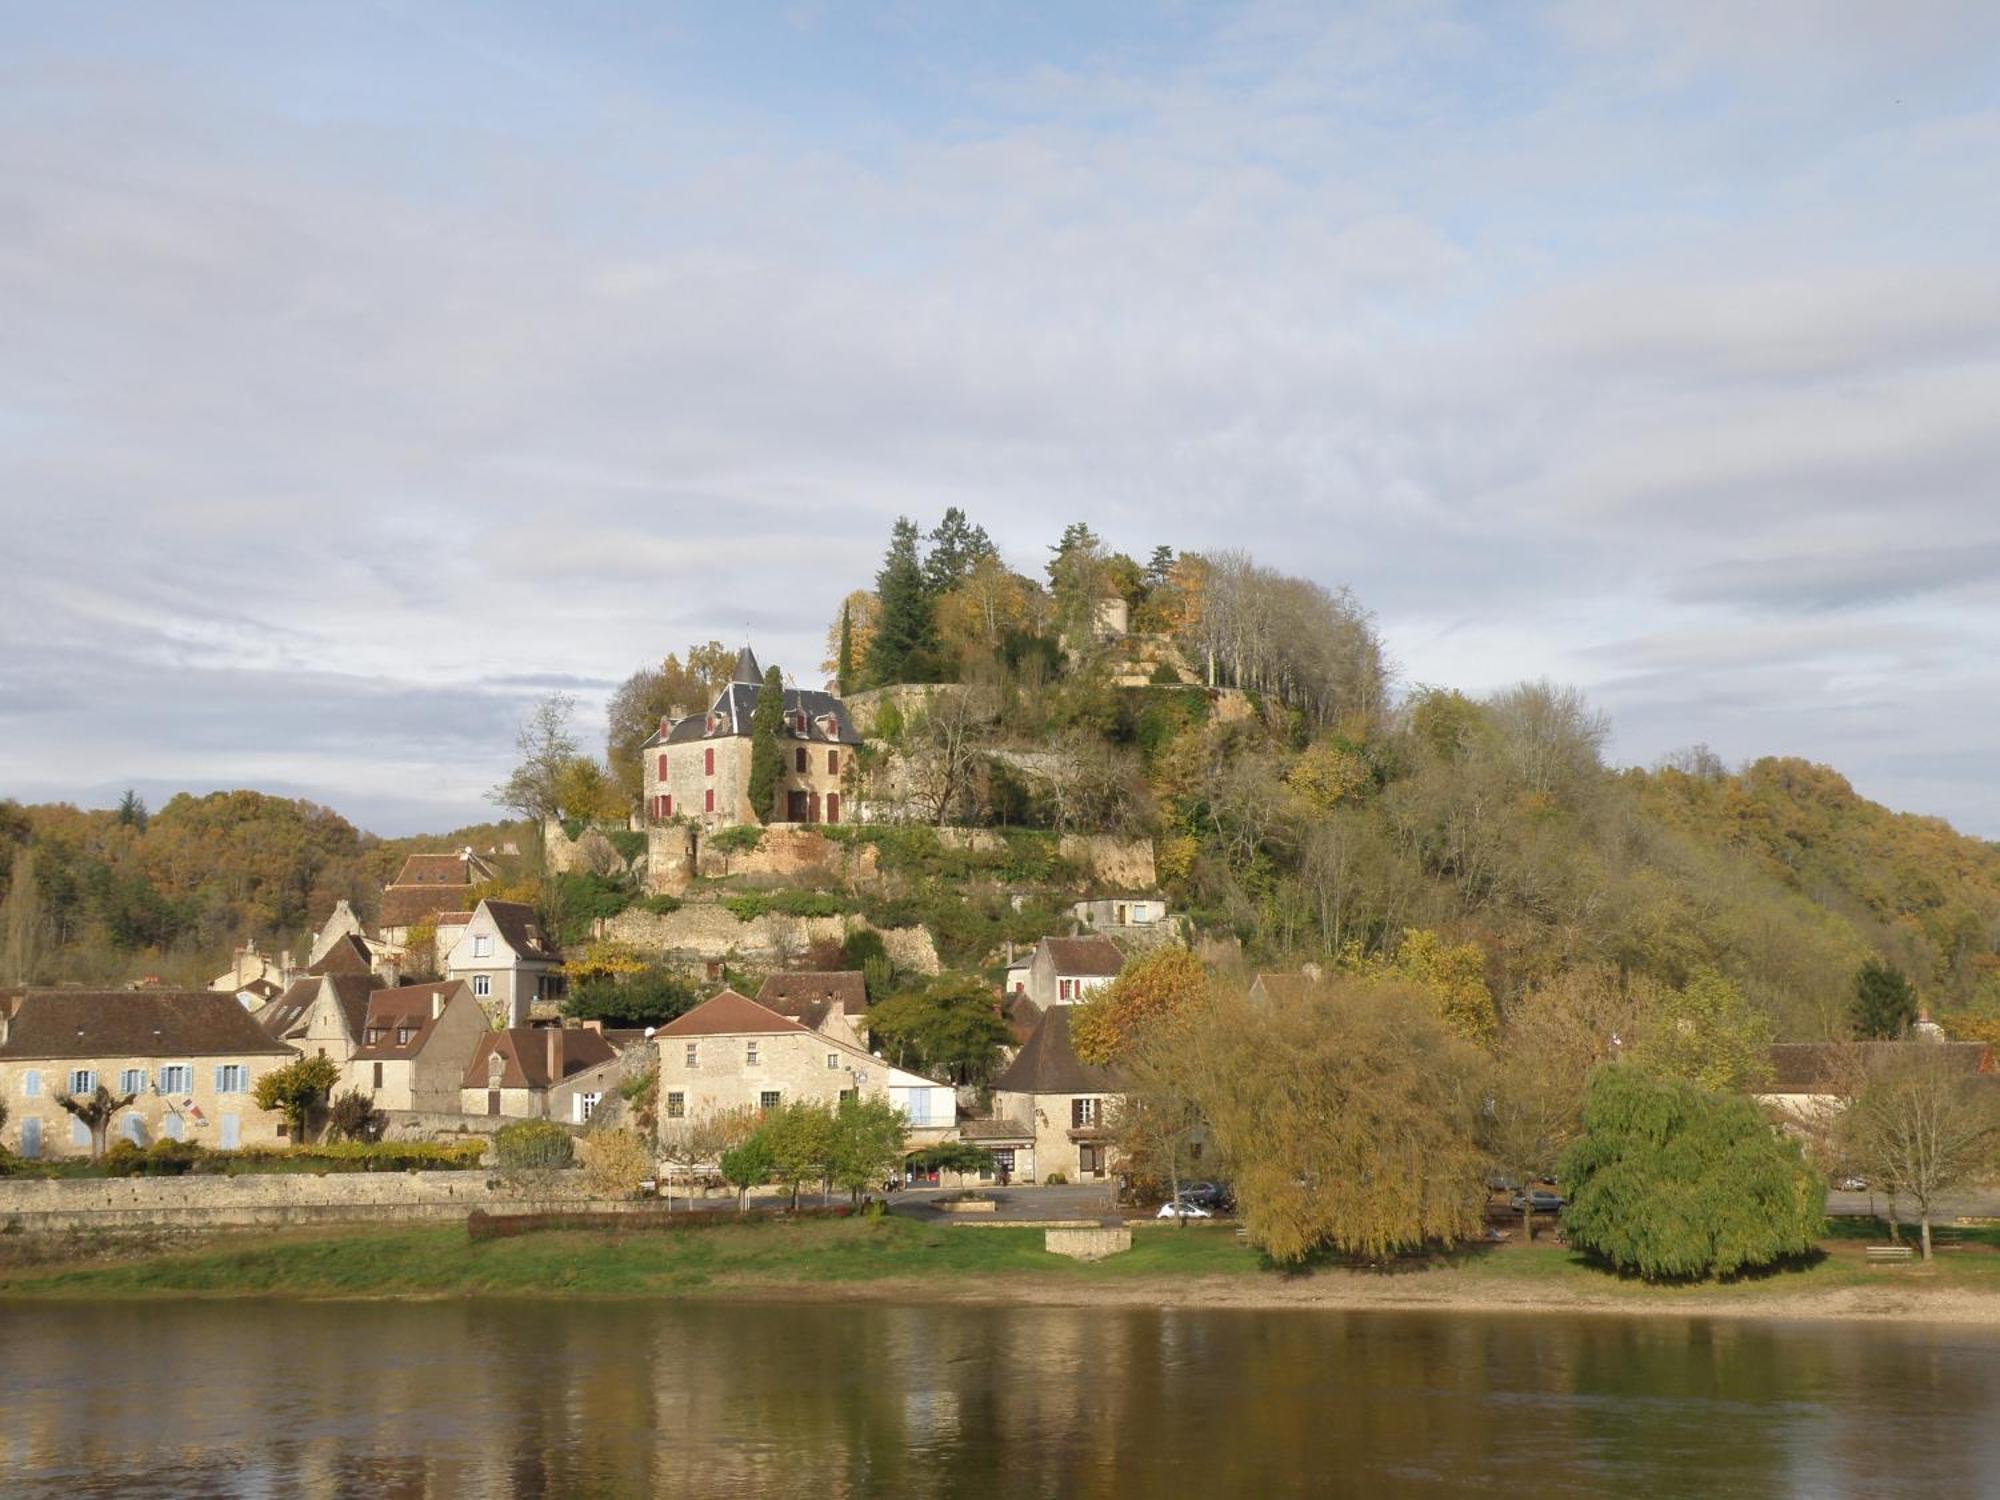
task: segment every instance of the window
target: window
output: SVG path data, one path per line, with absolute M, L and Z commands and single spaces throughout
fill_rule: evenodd
M 760 1065 L 759 1048 L 759 1043 L 754 1040 L 746 1042 L 746 1055 L 745 1060 L 747 1066 L 756 1066 Z
M 802 775 L 808 772 L 808 750 L 804 747 L 798 747 L 795 751 L 795 770 Z
M 482 998 L 488 998 L 491 994 L 491 976 L 483 974 L 473 976 L 472 987 L 475 997 Z
M 574 1123 L 587 1123 L 601 1099 L 601 1091 L 579 1092 L 574 1097 Z
M 670 1091 L 666 1096 L 666 1117 L 670 1119 L 680 1119 L 685 1118 L 686 1110 L 686 1097 L 684 1092 L 678 1091 Z
M 839 1101 L 844 1102 L 858 1100 L 858 1089 L 850 1088 L 839 1091 L 838 1097 Z
M 838 824 L 840 820 L 840 795 L 836 793 L 828 793 L 826 801 L 826 822 L 830 824 Z
M 415 1028 L 408 1026 L 398 1026 L 396 1035 L 397 1046 L 408 1046 L 415 1034 Z
M 690 1042 L 685 1045 L 685 1053 L 684 1066 L 690 1069 L 699 1068 L 699 1044 L 694 1042 Z
M 712 814 L 715 810 L 715 792 L 712 787 L 705 790 L 705 811 Z
M 673 815 L 672 798 L 671 793 L 661 797 L 661 818 L 670 819 Z
M 385 1028 L 376 1026 L 367 1028 L 364 1033 L 364 1045 L 373 1046 L 380 1043 L 385 1033 Z
M 68 1092 L 73 1095 L 86 1095 L 92 1093 L 98 1085 L 95 1070 L 80 1068 L 70 1071 L 68 1083 Z
M 840 1059 L 838 1053 L 828 1053 L 826 1056 L 826 1065 L 829 1070 L 837 1070 L 840 1066 Z
M 215 1067 L 214 1082 L 215 1091 L 219 1094 L 233 1094 L 247 1091 L 248 1085 L 247 1068 L 242 1065 L 219 1065 Z
M 22 1090 L 25 1097 L 39 1097 L 41 1092 L 41 1078 L 39 1070 L 30 1070 L 24 1072 L 22 1082 Z
M 373 1064 L 373 1087 L 378 1090 L 384 1088 L 384 1066 L 382 1062 L 378 1061 Z
M 1072 1100 L 1071 1113 L 1072 1118 L 1071 1129 L 1095 1128 L 1100 1122 L 1100 1100 L 1093 1098 L 1077 1098 Z
M 711 776 L 715 775 L 715 750 L 711 747 L 704 750 L 704 770 L 706 775 Z
M 1068 979 L 1059 979 L 1059 1000 L 1066 1002 L 1075 999 L 1075 981 Z
M 663 752 L 657 755 L 657 771 L 656 780 L 665 781 L 668 776 L 668 756 Z
M 159 1068 L 159 1092 L 168 1095 L 176 1094 L 185 1095 L 192 1092 L 193 1068 L 189 1065 L 170 1065 Z
M 830 749 L 827 753 L 827 770 L 829 774 L 838 774 L 839 766 L 839 751 Z
M 145 1070 L 141 1068 L 126 1068 L 120 1072 L 118 1090 L 120 1094 L 136 1095 L 145 1089 Z
M 759 1106 L 761 1110 L 767 1111 L 778 1108 L 782 1099 L 778 1091 L 764 1091 L 759 1093 Z
M 1015 1169 L 1015 1150 L 1010 1148 L 992 1150 L 992 1155 L 994 1166 L 1000 1173 L 1011 1176 Z
M 472 939 L 472 957 L 477 958 L 486 958 L 492 955 L 492 939 L 490 934 L 475 934 Z

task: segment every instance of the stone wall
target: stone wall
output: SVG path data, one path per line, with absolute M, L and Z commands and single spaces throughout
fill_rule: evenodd
M 1130 1250 L 1132 1245 L 1132 1231 L 1128 1228 L 1092 1228 L 1052 1227 L 1045 1230 L 1045 1249 L 1049 1252 L 1081 1260 L 1097 1260 Z
M 779 824 L 766 826 L 755 849 L 735 852 L 717 847 L 713 839 L 700 840 L 696 871 L 702 878 L 751 877 L 784 878 L 808 875 L 849 885 L 870 883 L 878 878 L 878 852 L 872 844 L 848 845 L 827 838 L 810 825 Z
M 1066 834 L 1060 839 L 1059 852 L 1062 858 L 1087 869 L 1095 881 L 1122 892 L 1154 891 L 1158 884 L 1151 839 L 1121 837 L 1110 835 L 1082 835 Z
M 803 957 L 815 943 L 841 943 L 851 931 L 870 927 L 860 916 L 803 917 L 771 912 L 744 922 L 719 903 L 695 902 L 663 916 L 634 908 L 602 922 L 602 936 L 687 963 L 726 960 L 778 966 Z M 898 967 L 914 973 L 934 976 L 941 968 L 931 934 L 920 926 L 882 931 L 885 948 Z
M 57 1232 L 80 1229 L 215 1228 L 304 1225 L 368 1220 L 460 1221 L 478 1207 L 491 1213 L 560 1212 L 587 1206 L 595 1211 L 648 1210 L 644 1201 L 621 1205 L 588 1198 L 580 1171 L 551 1173 L 545 1189 L 529 1195 L 516 1190 L 504 1178 L 486 1171 L 446 1171 L 256 1174 L 237 1176 L 142 1177 L 70 1180 L 0 1180 L 0 1231 Z

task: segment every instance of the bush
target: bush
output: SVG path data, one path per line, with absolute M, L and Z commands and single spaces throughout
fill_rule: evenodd
M 664 916 L 670 915 L 681 909 L 682 903 L 679 898 L 668 894 L 660 894 L 644 898 L 638 903 L 641 909 L 655 915 Z
M 502 1168 L 512 1170 L 553 1170 L 571 1166 L 575 1155 L 575 1141 L 571 1134 L 552 1121 L 526 1120 L 503 1128 L 493 1137 L 496 1160 Z
M 766 899 L 771 909 L 802 918 L 822 918 L 840 916 L 848 909 L 848 904 L 837 895 L 828 892 L 807 890 L 789 890 L 773 893 Z
M 379 1142 L 387 1126 L 386 1114 L 375 1108 L 372 1097 L 357 1088 L 348 1090 L 332 1099 L 327 1112 L 328 1128 L 334 1139 L 354 1142 L 369 1143 Z
M 662 1025 L 691 1009 L 696 999 L 694 988 L 687 979 L 675 971 L 651 965 L 637 973 L 620 976 L 599 975 L 573 984 L 563 1003 L 564 1015 L 583 1020 L 597 1019 L 611 1026 L 636 1028 Z
M 725 854 L 747 853 L 755 850 L 760 846 L 764 830 L 758 825 L 733 825 L 707 835 L 707 842 L 710 848 Z
M 742 922 L 750 922 L 765 915 L 769 909 L 769 901 L 765 894 L 760 892 L 752 892 L 723 897 L 720 904 Z
M 1044 1179 L 1044 1185 L 1067 1185 L 1068 1179 L 1065 1173 L 1058 1171 L 1047 1174 Z
M 1590 1082 L 1578 1139 L 1561 1161 L 1560 1176 L 1569 1197 L 1561 1221 L 1571 1243 L 1618 1269 L 1652 1280 L 1730 1276 L 1808 1253 L 1823 1227 L 1826 1184 L 1807 1164 L 1797 1143 L 1783 1138 L 1744 1095 L 1711 1093 L 1684 1082 L 1661 1079 L 1630 1063 L 1601 1067 Z
M 652 1153 L 637 1132 L 623 1129 L 589 1131 L 576 1146 L 588 1188 L 594 1196 L 612 1199 L 626 1199 L 638 1195 L 642 1181 L 653 1174 L 654 1165 Z
M 572 872 L 557 876 L 546 889 L 543 914 L 561 946 L 581 944 L 591 936 L 593 922 L 622 914 L 637 898 L 628 876 L 606 877 L 587 872 Z
M 605 829 L 605 837 L 620 857 L 629 863 L 645 853 L 647 848 L 647 836 L 644 831 L 628 829 Z

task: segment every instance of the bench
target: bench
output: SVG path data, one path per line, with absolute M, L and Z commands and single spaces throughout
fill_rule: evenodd
M 1868 1245 L 1865 1251 L 1867 1263 L 1887 1263 L 1906 1262 L 1913 1259 L 1915 1252 L 1911 1247 L 1903 1245 Z

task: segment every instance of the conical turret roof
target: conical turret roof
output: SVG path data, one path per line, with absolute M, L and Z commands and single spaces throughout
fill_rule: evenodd
M 753 684 L 761 683 L 764 675 L 751 648 L 746 643 L 737 656 L 731 680 L 736 683 Z

